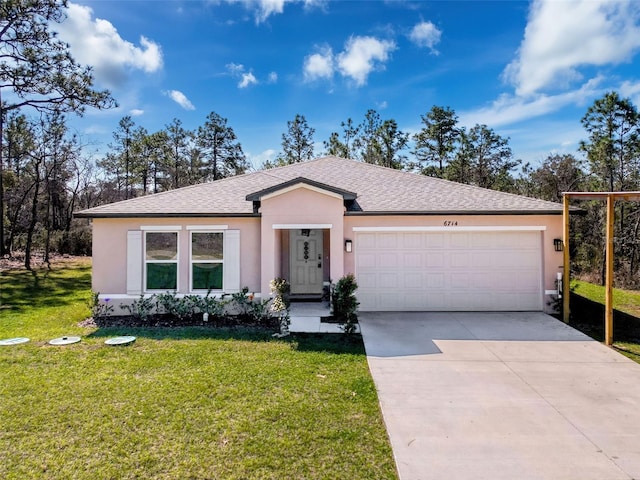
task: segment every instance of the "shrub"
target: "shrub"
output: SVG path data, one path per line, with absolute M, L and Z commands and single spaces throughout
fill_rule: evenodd
M 280 330 L 280 335 L 287 335 L 289 331 L 290 321 L 289 309 L 290 305 L 290 284 L 284 279 L 280 278 L 276 278 L 270 281 L 270 289 L 273 296 L 273 300 L 270 307 L 270 311 L 277 317 L 279 318 Z
M 176 292 L 168 292 L 155 295 L 156 303 L 156 308 L 158 313 L 166 313 L 175 317 L 182 321 L 183 321 L 187 318 L 192 316 L 194 312 L 194 307 L 191 296 L 186 296 L 181 298 L 177 297 Z
M 353 274 L 348 274 L 340 279 L 333 287 L 331 295 L 332 303 L 332 312 L 334 317 L 341 322 L 343 331 L 348 334 L 355 333 L 357 321 L 357 311 L 359 303 L 356 298 L 355 293 L 358 287 L 355 278 Z
M 91 291 L 91 300 L 89 305 L 90 307 L 92 316 L 94 319 L 104 317 L 108 317 L 112 313 L 114 309 L 113 305 L 109 304 L 110 299 L 108 298 L 101 302 L 99 298 L 99 292 L 95 292 Z
M 131 305 L 127 304 L 120 304 L 120 308 L 129 312 L 129 314 L 138 319 L 144 322 L 146 322 L 152 311 L 154 307 L 154 301 L 155 295 L 145 298 L 143 293 L 138 300 L 133 301 Z

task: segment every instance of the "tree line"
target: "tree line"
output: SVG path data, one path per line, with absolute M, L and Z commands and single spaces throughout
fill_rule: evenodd
M 187 129 L 176 117 L 159 131 L 151 133 L 129 116 L 122 117 L 105 154 L 96 160 L 87 155 L 85 145 L 67 128 L 66 115 L 82 114 L 86 107 L 105 109 L 117 105 L 109 92 L 94 89 L 91 69 L 78 65 L 50 28 L 62 19 L 66 0 L 10 1 L 0 2 L 0 255 L 5 256 L 24 251 L 26 268 L 30 268 L 33 251 L 37 249 L 47 261 L 50 252 L 89 254 L 92 245 L 88 223 L 72 218 L 76 210 L 242 174 L 251 169 L 240 142 L 226 118 L 212 111 L 196 129 Z M 559 202 L 564 191 L 619 191 L 640 190 L 640 119 L 635 104 L 613 91 L 594 101 L 581 120 L 586 134 L 576 154 L 551 154 L 536 167 L 515 158 L 507 139 L 486 125 L 462 126 L 452 107 L 435 105 L 421 117 L 420 130 L 413 135 L 400 129 L 398 123 L 370 108 L 359 122 L 349 117 L 320 144 L 315 138 L 315 131 L 301 113 L 288 122 L 281 138 L 281 152 L 258 168 L 269 168 L 301 162 L 327 154 L 472 185 Z M 574 269 L 580 274 L 598 276 L 604 265 L 604 210 L 600 202 L 585 202 L 580 205 L 584 213 L 572 219 Z M 640 258 L 638 235 L 640 228 L 640 206 L 633 202 L 616 206 L 616 250 L 618 282 L 637 287 Z

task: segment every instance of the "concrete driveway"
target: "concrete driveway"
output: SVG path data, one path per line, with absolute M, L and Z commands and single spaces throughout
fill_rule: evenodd
M 401 480 L 422 479 L 518 479 L 599 480 L 640 479 L 640 365 L 552 318 L 540 313 L 360 313 L 360 323 L 370 368 L 375 382 Z

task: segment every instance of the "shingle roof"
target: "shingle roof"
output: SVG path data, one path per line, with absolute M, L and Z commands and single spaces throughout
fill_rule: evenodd
M 511 214 L 554 214 L 562 212 L 562 204 L 457 183 L 413 173 L 405 172 L 355 161 L 329 156 L 306 162 L 242 175 L 100 206 L 76 213 L 77 217 L 95 218 L 104 217 L 201 216 L 254 216 L 253 201 L 247 200 L 247 196 L 301 178 L 331 186 L 337 189 L 355 193 L 357 197 L 349 209 L 348 214 Z

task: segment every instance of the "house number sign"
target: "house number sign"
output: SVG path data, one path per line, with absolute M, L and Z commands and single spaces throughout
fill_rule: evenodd
M 442 223 L 447 227 L 452 226 L 458 226 L 458 221 L 450 220 L 446 220 Z

